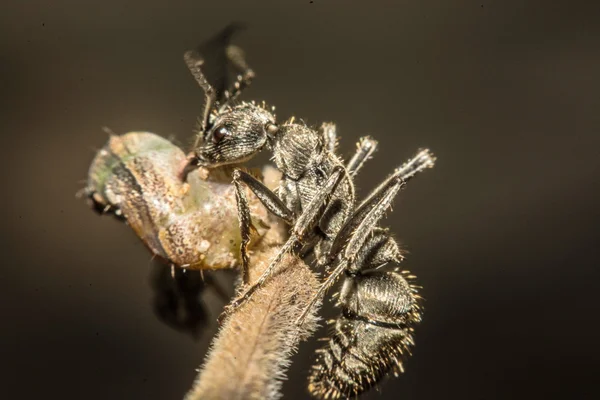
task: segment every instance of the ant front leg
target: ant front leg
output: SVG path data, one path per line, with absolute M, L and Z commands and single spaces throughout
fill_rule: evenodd
M 257 197 L 269 212 L 282 219 L 286 222 L 291 225 L 294 219 L 294 215 L 276 195 L 260 181 L 246 172 L 236 169 L 233 174 L 233 182 L 235 189 L 241 236 L 241 247 L 242 271 L 244 283 L 249 284 L 249 260 L 247 248 L 250 240 L 251 231 L 255 230 L 252 224 L 249 206 L 243 186 L 247 186 Z
M 291 235 L 256 282 L 226 308 L 225 313 L 230 313 L 244 302 L 250 299 L 253 293 L 263 285 L 279 264 L 286 253 L 292 249 L 296 243 L 301 242 L 306 235 L 312 231 L 327 207 L 329 197 L 333 194 L 343 178 L 347 176 L 343 167 L 339 166 L 334 168 L 332 173 L 321 190 L 317 193 L 309 203 L 303 213 L 296 219 Z M 285 219 L 291 218 L 292 214 L 283 204 L 278 197 L 255 178 L 248 174 L 238 170 L 234 172 L 234 181 L 244 179 L 250 188 L 268 210 Z M 241 186 L 238 190 L 238 184 L 236 184 L 236 192 L 241 192 Z M 240 218 L 240 224 L 242 224 L 242 218 Z

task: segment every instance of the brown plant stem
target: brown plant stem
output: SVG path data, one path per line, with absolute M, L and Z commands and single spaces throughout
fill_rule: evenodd
M 287 255 L 283 260 L 280 268 L 261 289 L 257 290 L 251 300 L 243 304 L 228 317 L 213 340 L 210 350 L 190 392 L 186 395 L 185 400 L 209 399 L 276 399 L 281 397 L 280 391 L 282 380 L 289 365 L 291 355 L 295 352 L 300 341 L 309 337 L 316 328 L 318 306 L 314 307 L 302 326 L 297 326 L 295 322 L 318 289 L 318 282 L 314 274 L 304 262 L 295 256 Z M 254 282 L 268 265 L 278 250 L 280 240 L 275 240 L 275 244 L 268 245 L 267 240 L 257 246 L 250 260 L 250 281 Z

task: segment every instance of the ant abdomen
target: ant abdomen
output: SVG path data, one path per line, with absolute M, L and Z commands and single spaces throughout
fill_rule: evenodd
M 405 273 L 393 271 L 373 272 L 346 277 L 340 295 L 339 304 L 342 308 L 342 313 L 335 322 L 332 336 L 324 347 L 317 351 L 318 355 L 309 378 L 309 391 L 315 397 L 329 399 L 350 398 L 366 391 L 376 384 L 392 369 L 394 373 L 403 372 L 402 360 L 410 353 L 410 348 L 413 344 L 413 325 L 420 321 L 420 310 L 416 290 L 404 277 Z
M 309 379 L 309 391 L 315 397 L 329 399 L 348 398 L 366 391 L 378 382 L 392 369 L 395 373 L 403 371 L 402 361 L 413 344 L 413 325 L 419 322 L 421 318 L 417 287 L 408 282 L 415 277 L 406 271 L 391 270 L 386 264 L 395 265 L 403 259 L 396 242 L 385 229 L 377 228 L 359 251 L 353 264 L 348 268 L 340 291 L 337 305 L 341 308 L 341 313 L 335 322 L 333 333 L 324 348 L 320 349 Z
M 354 315 L 359 319 L 364 320 L 376 325 L 393 325 L 404 322 L 405 315 L 415 306 L 416 300 L 409 284 L 404 278 L 401 273 L 373 271 L 346 278 L 341 289 L 339 301 L 347 315 Z

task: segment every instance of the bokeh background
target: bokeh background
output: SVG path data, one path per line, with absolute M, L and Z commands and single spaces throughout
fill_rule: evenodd
M 2 196 L 0 299 L 0 398 L 122 399 L 180 399 L 188 388 L 216 330 L 215 318 L 225 302 L 209 290 L 202 292 L 208 319 L 198 341 L 165 325 L 153 314 L 149 253 L 127 227 L 112 219 L 98 217 L 76 196 L 95 151 L 107 141 L 103 125 L 119 133 L 143 129 L 175 138 L 187 147 L 204 97 L 182 62 L 182 54 L 235 19 L 247 22 L 249 29 L 238 39 L 259 77 L 244 97 L 276 104 L 279 117 L 299 116 L 311 124 L 335 120 L 342 136 L 341 153 L 350 155 L 359 136 L 372 133 L 382 146 L 356 181 L 362 195 L 419 147 L 428 146 L 438 154 L 438 166 L 409 184 L 386 221 L 410 253 L 404 265 L 418 274 L 427 299 L 425 321 L 417 330 L 415 354 L 402 378 L 389 380 L 366 398 L 436 399 L 596 398 L 599 359 L 598 256 L 599 188 L 600 8 L 591 2 L 543 1 L 251 1 L 35 1 L 2 3 L 0 15 L 0 105 Z M 283 389 L 286 399 L 306 398 L 306 374 L 316 346 L 315 340 L 302 346 Z M 231 293 L 230 274 L 214 274 Z

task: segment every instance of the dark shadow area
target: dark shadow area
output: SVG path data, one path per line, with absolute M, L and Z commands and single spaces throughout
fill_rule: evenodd
M 184 270 L 155 262 L 151 276 L 151 283 L 154 293 L 152 305 L 156 316 L 161 321 L 173 329 L 191 335 L 195 340 L 199 339 L 202 329 L 207 325 L 212 322 L 207 313 L 205 305 L 201 302 L 201 295 L 203 290 L 214 290 L 219 296 L 224 304 L 229 303 L 229 295 L 213 277 L 211 272 Z

